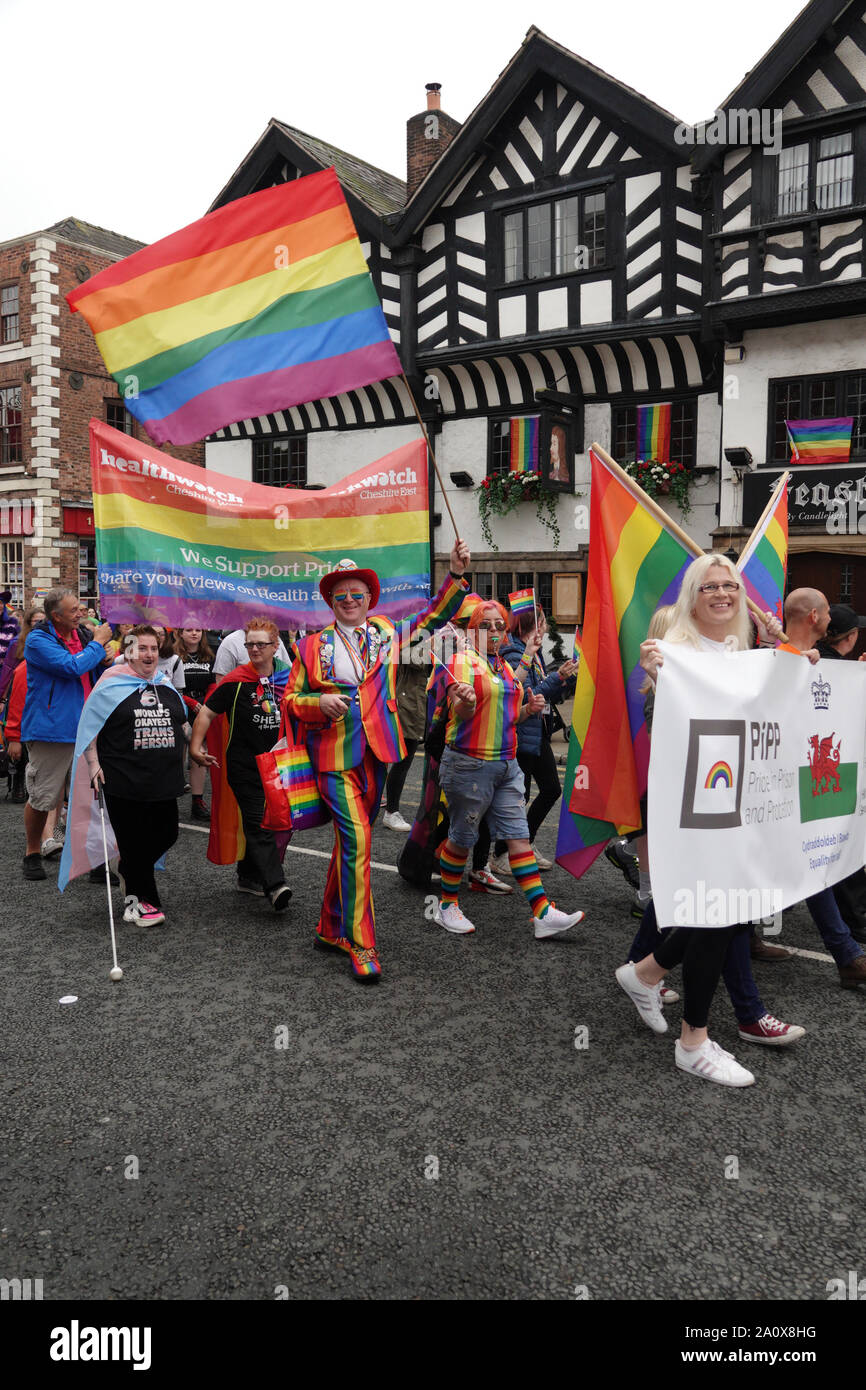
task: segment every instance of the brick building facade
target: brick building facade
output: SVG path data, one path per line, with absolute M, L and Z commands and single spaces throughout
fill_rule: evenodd
M 10 587 L 15 602 L 29 605 L 35 596 L 57 584 L 68 585 L 93 602 L 98 602 L 89 454 L 89 421 L 94 416 L 141 438 L 141 427 L 125 411 L 85 320 L 67 309 L 65 294 L 104 268 L 141 248 L 142 243 L 69 217 L 44 231 L 0 244 L 0 588 Z M 204 445 L 165 450 L 185 462 L 204 466 Z

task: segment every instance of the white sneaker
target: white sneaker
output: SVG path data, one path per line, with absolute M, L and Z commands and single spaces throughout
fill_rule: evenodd
M 533 846 L 531 846 L 535 855 L 538 868 L 543 871 L 550 870 L 553 866 L 553 862 L 548 859 L 544 856 Z
M 43 858 L 51 858 L 62 853 L 64 843 L 61 837 L 56 835 L 46 839 L 41 846 L 41 854 Z
M 534 935 L 536 939 L 545 939 L 562 933 L 584 920 L 585 914 L 582 910 L 571 914 L 562 913 L 552 903 L 543 918 L 533 918 Z
M 733 1055 L 725 1051 L 714 1041 L 708 1039 L 697 1049 L 691 1052 L 684 1049 L 678 1039 L 675 1045 L 675 1063 L 678 1068 L 690 1074 L 724 1085 L 734 1087 L 745 1087 L 755 1083 L 754 1075 L 737 1063 Z
M 494 874 L 511 874 L 511 870 L 508 853 L 499 856 L 491 855 L 489 863 L 489 867 Z
M 660 1001 L 663 1006 L 669 1005 L 679 1001 L 680 997 L 679 993 L 671 988 L 662 985 L 660 988 Z
M 464 915 L 456 903 L 450 903 L 444 906 L 440 902 L 435 911 L 433 920 L 444 927 L 446 931 L 456 934 L 469 934 L 474 933 L 476 927 Z
M 630 962 L 616 969 L 615 975 L 620 986 L 632 1000 L 642 1019 L 651 1030 L 658 1034 L 665 1034 L 668 1030 L 668 1025 L 662 1014 L 660 998 L 660 985 L 653 987 L 643 984 L 636 975 L 634 963 Z
M 160 909 L 145 901 L 141 901 L 133 895 L 129 895 L 125 900 L 124 921 L 138 925 L 149 927 L 159 925 L 165 922 L 165 916 Z
M 406 833 L 411 831 L 411 825 L 404 819 L 399 811 L 391 813 L 386 811 L 383 816 L 383 822 L 385 826 L 391 830 Z

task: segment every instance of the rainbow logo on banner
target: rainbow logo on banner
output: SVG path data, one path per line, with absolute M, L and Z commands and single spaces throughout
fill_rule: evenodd
M 83 313 L 128 411 L 140 421 L 154 443 L 190 444 L 229 424 L 347 391 L 403 372 L 344 197 L 333 168 L 236 200 L 100 272 L 66 296 L 71 310 Z
M 539 442 L 539 429 L 540 417 L 517 417 L 510 420 L 510 441 L 509 472 L 538 472 Z
M 801 464 L 814 464 L 825 463 L 846 464 L 850 458 L 853 417 L 838 417 L 825 419 L 785 421 L 792 452 L 792 461 Z
M 647 785 L 649 742 L 640 687 L 646 675 L 639 664 L 640 650 L 656 607 L 675 602 L 685 571 L 693 557 L 671 529 L 660 522 L 591 449 L 590 532 L 585 618 L 581 639 L 574 644 L 580 658 L 556 852 L 556 862 L 580 878 L 613 836 L 641 826 L 640 798 Z
M 653 459 L 662 462 L 670 462 L 671 407 L 669 403 L 637 407 L 636 459 L 644 461 Z
M 704 784 L 705 788 L 713 788 L 720 786 L 727 788 L 731 788 L 733 784 L 733 775 L 730 765 L 724 761 L 717 761 L 710 769 Z
M 517 618 L 523 614 L 535 614 L 536 604 L 534 588 L 528 588 L 509 594 L 509 604 L 512 612 Z
M 94 419 L 90 426 L 93 503 L 101 611 L 110 622 L 149 621 L 173 627 L 236 628 L 253 616 L 271 617 L 279 629 L 325 626 L 332 614 L 318 590 L 319 579 L 346 557 L 379 573 L 382 594 L 376 611 L 396 620 L 423 607 L 430 600 L 429 531 L 426 443 L 414 441 L 323 490 L 270 488 L 185 464 Z

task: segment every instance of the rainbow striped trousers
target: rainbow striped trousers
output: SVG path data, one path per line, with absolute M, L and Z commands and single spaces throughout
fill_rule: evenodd
M 322 937 L 331 940 L 347 939 L 360 948 L 376 948 L 375 920 L 370 877 L 372 826 L 379 809 L 387 768 L 367 747 L 361 765 L 345 771 L 316 773 L 319 790 L 333 817 L 335 842 L 329 866 L 321 914 L 317 930 Z

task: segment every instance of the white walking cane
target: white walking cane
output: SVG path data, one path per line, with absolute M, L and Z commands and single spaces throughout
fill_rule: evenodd
M 117 982 L 123 978 L 123 971 L 117 960 L 116 941 L 109 865 L 108 860 L 105 811 L 102 787 L 97 781 L 95 788 L 100 811 L 108 903 L 113 961 L 113 966 L 109 973 L 111 981 Z

